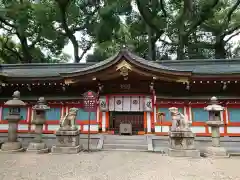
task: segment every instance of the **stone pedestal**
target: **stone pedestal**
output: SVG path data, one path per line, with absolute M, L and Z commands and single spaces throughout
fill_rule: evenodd
M 43 153 L 45 153 L 49 152 L 49 150 L 45 143 L 43 142 L 42 137 L 42 132 L 43 124 L 36 124 L 35 127 L 35 137 L 33 141 L 29 143 L 27 150 L 27 152 Z
M 22 144 L 19 142 L 6 142 L 2 144 L 1 149 L 2 152 L 21 152 L 25 150 L 22 148 Z
M 48 153 L 49 151 L 49 149 L 48 148 L 44 142 L 30 142 L 27 149 L 27 152 L 40 153 Z
M 212 134 L 212 146 L 207 148 L 206 147 L 207 156 L 213 156 L 218 157 L 216 156 L 224 157 L 228 157 L 227 152 L 224 147 L 220 147 L 220 130 L 219 132 L 220 127 L 224 125 L 224 124 L 221 118 L 221 112 L 224 111 L 225 108 L 221 106 L 218 102 L 218 100 L 216 97 L 212 97 L 210 101 L 210 104 L 206 107 L 203 109 L 209 112 L 209 121 L 206 122 L 208 126 L 212 127 L 211 128 Z
M 40 97 L 36 105 L 32 108 L 34 111 L 34 117 L 32 121 L 31 120 L 31 124 L 35 125 L 35 131 L 34 129 L 35 135 L 35 137 L 31 143 L 30 141 L 28 148 L 27 147 L 27 152 L 43 153 L 47 153 L 49 150 L 44 142 L 43 143 L 42 137 L 43 125 L 45 124 L 46 118 L 45 119 L 46 110 L 51 109 L 46 104 L 44 97 Z
M 79 130 L 58 130 L 56 133 L 56 145 L 53 146 L 51 150 L 52 153 L 57 153 L 74 154 L 80 152 L 81 148 L 79 144 L 79 139 L 80 141 L 79 134 Z
M 225 148 L 220 146 L 220 133 L 219 128 L 225 124 L 221 121 L 207 121 L 208 126 L 212 127 L 211 128 L 212 134 L 212 145 L 211 147 L 207 147 L 206 150 L 207 156 L 222 157 L 229 157 L 229 156 Z
M 215 147 L 211 146 L 213 147 L 207 147 L 206 150 L 207 156 L 220 157 L 229 157 L 229 156 L 225 148 L 223 147 Z
M 200 157 L 200 151 L 196 149 L 195 148 L 194 142 L 195 134 L 190 131 L 173 131 L 169 132 L 169 142 L 170 146 L 168 150 L 168 155 L 172 157 Z
M 17 139 L 18 135 L 17 133 L 18 123 L 21 119 L 20 112 L 22 107 L 26 106 L 26 104 L 22 101 L 20 99 L 20 93 L 19 91 L 15 91 L 13 94 L 13 99 L 6 102 L 5 105 L 9 107 L 9 112 L 7 117 L 3 117 L 8 121 L 9 124 L 8 129 L 8 141 L 3 144 L 2 143 L 1 150 L 3 152 L 16 152 L 23 151 L 22 145 L 21 144 Z
M 18 122 L 20 119 L 19 115 L 10 115 L 12 116 L 8 116 L 12 119 L 8 119 L 9 124 L 8 131 L 8 141 L 3 143 L 1 147 L 1 151 L 6 152 L 20 152 L 24 150 L 22 147 L 21 141 L 20 143 L 17 139 L 17 126 Z

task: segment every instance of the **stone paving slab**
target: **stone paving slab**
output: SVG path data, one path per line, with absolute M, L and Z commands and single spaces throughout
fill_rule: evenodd
M 51 154 L 33 154 L 29 153 L 7 154 L 0 154 L 0 180 L 240 180 L 240 175 L 239 171 L 240 163 L 240 158 L 237 157 L 225 159 L 195 158 L 173 158 L 155 153 L 139 152 L 117 152 L 119 151 L 107 152 L 103 152 L 83 153 L 68 155 L 64 154 L 59 155 Z

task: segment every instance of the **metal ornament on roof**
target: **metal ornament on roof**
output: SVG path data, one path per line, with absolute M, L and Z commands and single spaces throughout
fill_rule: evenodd
M 93 112 L 96 111 L 97 98 L 97 94 L 95 92 L 91 91 L 88 91 L 84 93 L 83 96 L 83 103 L 84 107 L 83 105 L 85 111 Z

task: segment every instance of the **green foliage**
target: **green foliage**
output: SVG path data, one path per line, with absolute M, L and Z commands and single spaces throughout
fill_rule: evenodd
M 0 26 L 3 31 L 3 35 L 8 39 L 14 39 L 18 38 L 18 42 L 14 43 L 20 48 L 14 53 L 15 55 L 18 53 L 15 63 L 22 62 L 22 63 L 31 62 L 47 62 L 48 58 L 44 54 L 42 51 L 43 48 L 47 48 L 51 50 L 55 54 L 61 54 L 62 49 L 66 43 L 64 36 L 60 36 L 58 32 L 55 30 L 54 23 L 55 14 L 54 7 L 50 6 L 52 5 L 51 1 L 47 0 L 42 0 L 41 3 L 34 3 L 30 1 L 16 1 L 1 1 Z M 3 49 L 4 51 L 8 51 L 5 46 Z
M 92 46 L 95 52 L 87 57 L 87 61 L 101 61 L 113 55 L 125 46 L 137 54 L 145 58 L 160 59 L 169 59 L 170 56 L 181 59 L 186 58 L 218 58 L 237 57 L 239 54 L 239 43 L 233 45 L 231 41 L 233 38 L 240 34 L 240 0 L 198 0 L 194 1 L 184 0 L 101 0 L 94 1 L 90 0 L 80 0 L 76 1 L 62 0 L 42 0 L 37 2 L 30 0 L 0 0 L 0 26 L 1 32 L 0 43 L 0 62 L 5 63 L 57 62 L 66 62 L 71 58 L 62 52 L 66 44 L 69 43 L 73 44 L 75 62 L 79 62 Z M 137 12 L 133 6 L 137 7 Z

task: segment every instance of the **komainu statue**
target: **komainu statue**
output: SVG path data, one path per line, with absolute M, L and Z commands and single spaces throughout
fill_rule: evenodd
M 60 129 L 63 130 L 77 130 L 76 124 L 76 120 L 78 109 L 79 108 L 70 108 L 68 113 L 63 117 L 61 117 L 60 122 Z
M 171 112 L 172 122 L 171 131 L 191 131 L 190 126 L 192 122 L 187 120 L 187 117 L 178 111 L 178 108 L 174 107 L 170 107 L 172 108 L 169 108 L 170 114 Z

